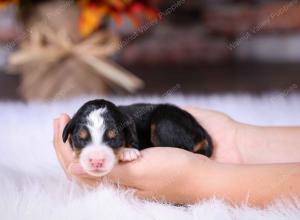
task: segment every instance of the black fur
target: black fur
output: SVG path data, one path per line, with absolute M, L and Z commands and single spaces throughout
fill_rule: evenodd
M 82 141 L 78 136 L 78 131 L 85 128 L 87 121 L 87 117 L 90 112 L 96 109 L 106 107 L 107 112 L 104 117 L 107 130 L 114 129 L 116 132 L 116 137 L 110 140 L 105 134 L 102 140 L 116 151 L 123 146 L 128 147 L 132 147 L 141 150 L 149 147 L 158 146 L 178 147 L 189 151 L 202 154 L 211 157 L 213 148 L 211 139 L 209 135 L 201 125 L 196 121 L 194 117 L 187 112 L 173 105 L 165 104 L 136 104 L 125 106 L 117 106 L 110 102 L 105 100 L 94 100 L 88 102 L 82 106 L 66 126 L 63 133 L 63 142 L 67 141 L 69 135 L 71 136 L 70 141 L 77 150 L 81 150 L 90 140 L 90 136 Z M 204 141 L 203 146 L 195 151 L 195 145 Z

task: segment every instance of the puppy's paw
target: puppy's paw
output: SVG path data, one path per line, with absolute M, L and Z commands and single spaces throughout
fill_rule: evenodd
M 138 159 L 141 155 L 140 151 L 134 148 L 123 148 L 119 153 L 119 157 L 120 161 L 126 162 L 128 161 L 132 161 Z

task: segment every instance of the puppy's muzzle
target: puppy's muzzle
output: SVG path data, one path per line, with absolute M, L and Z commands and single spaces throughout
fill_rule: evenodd
M 105 146 L 88 146 L 83 149 L 80 155 L 80 163 L 84 170 L 89 174 L 93 176 L 103 176 L 110 172 L 113 168 L 116 162 L 116 159 L 113 151 L 110 147 L 103 145 Z

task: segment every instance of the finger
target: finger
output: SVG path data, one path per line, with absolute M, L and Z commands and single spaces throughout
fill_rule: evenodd
M 58 118 L 55 118 L 53 121 L 53 141 L 57 140 L 58 130 L 59 132 Z
M 70 178 L 70 175 L 68 171 L 68 167 L 71 162 L 74 158 L 72 155 L 72 152 L 71 147 L 69 143 L 63 143 L 62 138 L 62 133 L 63 129 L 70 119 L 68 118 L 70 117 L 65 114 L 64 114 L 59 117 L 59 118 L 54 120 L 53 126 L 54 130 L 54 146 L 56 154 L 57 154 L 58 160 L 62 167 L 66 175 Z
M 62 166 L 63 164 L 63 160 L 59 152 L 59 146 L 60 142 L 58 137 L 59 133 L 59 120 L 57 117 L 55 120 L 54 118 L 53 124 L 53 128 L 54 140 L 53 138 L 55 152 L 57 155 L 59 161 Z
M 72 175 L 78 176 L 81 177 L 87 177 L 91 176 L 89 175 L 84 171 L 79 162 L 74 162 L 70 164 L 68 168 L 69 173 Z
M 96 182 L 95 186 L 96 185 L 103 181 L 106 182 L 117 185 L 122 185 L 123 187 L 127 187 L 136 188 L 137 182 L 137 178 L 133 175 L 132 174 L 132 170 L 133 170 L 131 166 L 130 167 L 128 162 L 128 165 L 121 165 L 117 164 L 110 173 L 105 176 L 101 177 L 93 176 L 84 171 L 79 162 L 72 162 L 67 169 L 67 173 L 71 176 L 75 178 L 77 180 L 82 180 L 79 182 L 85 182 L 87 179 L 87 182 L 92 181 Z
M 119 182 L 126 186 L 138 189 L 142 189 L 144 187 L 145 183 L 145 177 L 149 177 L 154 170 L 152 169 L 156 169 L 157 165 L 158 164 L 153 161 L 153 158 L 157 158 L 157 155 L 159 155 L 159 149 L 161 148 L 151 148 L 151 150 L 146 149 L 140 152 L 141 153 L 141 157 L 136 160 L 129 162 L 116 164 L 113 169 L 108 175 L 108 177 L 111 181 L 115 183 Z M 167 150 L 164 146 L 163 151 Z M 174 148 L 171 149 L 174 150 Z
M 69 171 L 70 175 L 79 179 L 95 181 L 101 182 L 104 178 L 105 179 L 110 182 L 113 182 L 108 179 L 110 178 L 105 177 L 93 176 L 87 173 L 82 167 L 79 162 L 73 162 L 69 165 L 68 169 L 68 173 Z
M 131 186 L 124 185 L 124 184 L 118 181 L 111 181 L 111 180 L 108 176 L 100 177 L 92 176 L 85 172 L 81 166 L 80 163 L 72 163 L 70 166 L 69 172 L 71 176 L 71 179 L 76 181 L 77 182 L 81 185 L 86 185 L 94 187 L 98 186 L 101 183 L 108 183 L 116 186 L 119 187 L 125 188 L 125 189 L 129 187 L 132 188 Z
M 58 143 L 56 147 L 57 149 L 57 151 L 61 156 L 65 165 L 69 165 L 74 159 L 72 148 L 69 142 L 64 143 L 62 139 L 62 134 L 65 127 L 68 122 L 69 122 L 70 118 L 67 114 L 62 114 L 59 118 L 59 126 L 58 133 L 56 136 L 56 142 Z
M 104 177 L 110 182 L 125 185 L 130 187 L 134 187 L 138 181 L 137 180 L 139 176 L 138 171 L 141 162 L 137 160 L 138 161 L 134 161 L 126 163 L 117 163 L 113 168 L 111 172 Z M 74 161 L 74 160 L 66 167 L 68 173 L 73 176 L 76 176 L 80 178 L 87 178 L 96 180 L 100 180 L 102 177 L 96 177 L 89 174 L 83 169 L 79 162 L 80 161 Z
M 180 107 L 184 110 L 193 112 L 197 110 L 197 108 L 193 106 L 182 106 Z
M 92 179 L 94 180 L 101 179 L 101 177 L 98 177 L 90 175 L 83 169 L 79 162 L 73 162 L 69 165 L 68 169 L 68 173 L 73 176 L 78 176 L 76 177 L 83 178 Z
M 57 156 L 59 163 L 61 166 L 65 174 L 68 178 L 69 180 L 70 178 L 70 176 L 68 172 L 67 171 L 66 166 L 64 160 L 64 159 L 59 151 L 60 150 L 59 145 L 60 147 L 60 142 L 58 137 L 59 135 L 59 119 L 55 119 L 53 122 L 53 126 L 54 132 L 53 130 L 54 136 L 54 146 L 55 152 Z
M 128 187 L 133 188 L 140 188 L 141 184 L 142 181 L 141 176 L 142 171 L 145 166 L 145 162 L 142 157 L 138 159 L 130 162 L 116 164 L 110 173 L 106 176 L 112 183 L 121 184 Z

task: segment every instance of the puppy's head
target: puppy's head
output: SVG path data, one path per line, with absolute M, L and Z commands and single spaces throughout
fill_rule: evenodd
M 86 103 L 81 107 L 69 122 L 64 129 L 62 137 L 64 142 L 65 142 L 69 139 L 74 151 L 80 153 L 80 163 L 84 170 L 91 175 L 96 176 L 103 176 L 110 172 L 116 162 L 117 162 L 116 155 L 121 148 L 137 143 L 129 143 L 133 140 L 132 136 L 136 135 L 132 131 L 129 126 L 123 126 L 126 122 L 125 117 L 113 103 L 105 100 L 94 100 Z

